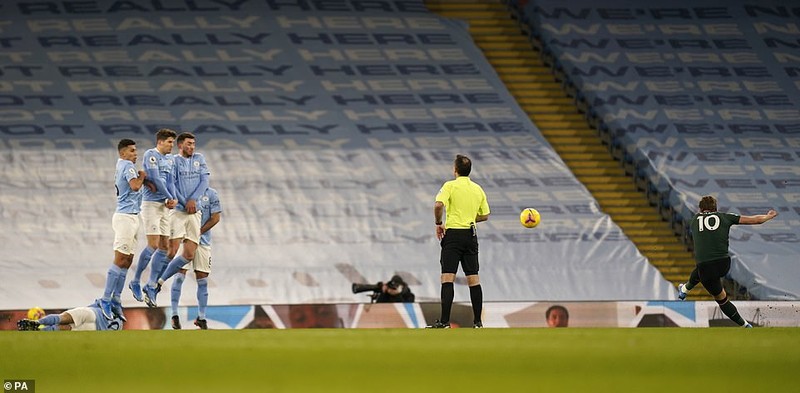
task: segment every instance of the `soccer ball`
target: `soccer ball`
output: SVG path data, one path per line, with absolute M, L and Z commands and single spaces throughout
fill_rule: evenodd
M 524 227 L 529 228 L 533 228 L 537 226 L 541 221 L 539 212 L 535 209 L 531 208 L 525 208 L 520 215 L 520 222 Z
M 42 318 L 47 314 L 45 312 L 42 308 L 38 307 L 33 307 L 28 310 L 27 315 L 27 319 L 32 320 L 38 320 Z

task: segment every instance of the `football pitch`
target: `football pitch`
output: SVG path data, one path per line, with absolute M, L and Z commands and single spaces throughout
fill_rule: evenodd
M 437 391 L 496 392 L 510 391 L 609 392 L 645 391 L 652 392 L 705 391 L 749 391 L 772 392 L 796 391 L 800 364 L 800 328 L 702 328 L 570 329 L 461 329 L 439 330 L 411 329 L 309 329 L 273 330 L 72 332 L 0 332 L 0 376 L 4 379 L 34 379 L 36 392 L 212 392 L 433 392 Z

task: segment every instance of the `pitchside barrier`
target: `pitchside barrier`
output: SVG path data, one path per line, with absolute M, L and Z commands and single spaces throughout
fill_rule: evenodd
M 484 305 L 483 323 L 486 328 L 533 328 L 548 327 L 546 314 L 553 306 L 567 310 L 566 327 L 732 327 L 737 326 L 724 315 L 713 301 L 690 302 L 668 301 L 629 301 L 625 302 L 489 302 Z M 230 306 L 215 306 L 208 309 L 207 318 L 209 329 L 368 328 L 422 328 L 439 317 L 440 305 L 436 303 L 410 303 L 352 304 L 317 304 Z M 757 327 L 800 327 L 800 302 L 739 301 L 736 305 L 741 315 Z M 171 329 L 171 312 L 167 309 L 130 308 L 125 311 L 128 321 L 124 328 L 129 330 Z M 451 322 L 452 327 L 472 328 L 472 310 L 469 303 L 456 303 L 453 307 Z M 0 330 L 14 330 L 16 319 L 23 318 L 27 311 L 0 311 Z M 180 306 L 178 312 L 184 329 L 196 329 L 192 322 L 196 316 L 196 308 Z M 51 313 L 64 310 L 46 310 Z

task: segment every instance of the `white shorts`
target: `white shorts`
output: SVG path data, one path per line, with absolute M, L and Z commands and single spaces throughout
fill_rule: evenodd
M 198 271 L 210 274 L 211 270 L 211 246 L 202 245 L 198 245 L 197 250 L 196 248 L 194 259 L 182 267 L 182 269 Z M 176 255 L 181 255 L 183 250 L 183 244 L 181 244 Z
M 169 236 L 171 231 L 170 221 L 173 213 L 173 209 L 168 209 L 164 202 L 143 201 L 141 207 L 141 213 L 145 228 L 145 234 L 150 235 Z
M 79 307 L 65 311 L 73 318 L 72 331 L 92 331 L 96 330 L 96 314 L 93 309 L 86 307 Z
M 211 246 L 199 245 L 196 250 L 194 258 L 192 264 L 193 270 L 210 274 L 211 268 Z
M 114 213 L 112 220 L 112 226 L 114 233 L 114 250 L 126 255 L 132 255 L 138 243 L 138 234 L 140 223 L 139 216 L 134 214 Z
M 170 239 L 184 239 L 189 240 L 199 245 L 202 212 L 198 211 L 194 214 L 188 214 L 184 212 L 176 210 L 173 214 L 171 222 L 171 228 Z

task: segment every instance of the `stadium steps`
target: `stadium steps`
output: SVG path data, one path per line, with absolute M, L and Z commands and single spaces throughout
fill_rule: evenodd
M 687 279 L 694 266 L 692 256 L 672 230 L 669 223 L 664 222 L 656 207 L 651 206 L 646 194 L 638 190 L 633 179 L 627 175 L 620 162 L 614 159 L 607 144 L 603 142 L 596 131 L 590 127 L 570 97 L 566 94 L 561 83 L 557 82 L 550 68 L 545 65 L 527 37 L 528 28 L 517 23 L 501 0 L 425 0 L 428 9 L 445 17 L 463 19 L 469 22 L 469 31 L 474 41 L 522 108 L 530 117 L 570 169 L 594 196 L 603 211 L 609 215 L 664 277 L 676 286 Z M 694 300 L 711 300 L 702 289 L 698 287 L 688 297 Z

